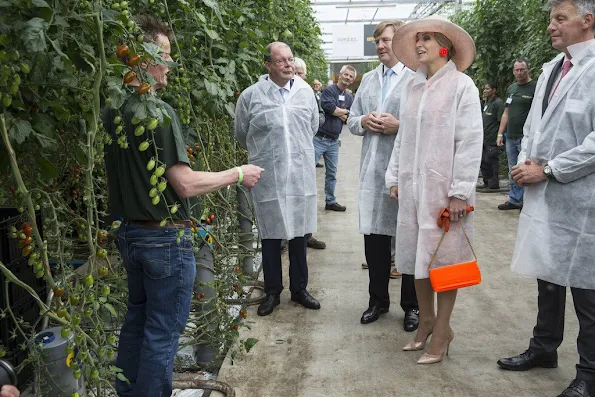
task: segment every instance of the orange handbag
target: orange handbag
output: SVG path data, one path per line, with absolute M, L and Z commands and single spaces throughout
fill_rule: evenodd
M 440 227 L 445 226 L 445 230 L 432 257 L 428 266 L 431 284 L 434 290 L 439 293 L 475 285 L 481 283 L 481 274 L 477 262 L 477 258 L 466 231 L 461 222 L 458 222 L 461 227 L 475 259 L 471 261 L 454 264 L 432 269 L 431 267 L 450 225 L 448 218 L 449 214 L 447 209 L 443 209 L 440 214 L 438 222 Z M 467 206 L 467 212 L 473 211 L 473 207 Z

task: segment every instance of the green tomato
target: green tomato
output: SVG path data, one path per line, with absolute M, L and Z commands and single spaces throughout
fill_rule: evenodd
M 77 370 L 74 370 L 72 374 L 74 379 L 78 380 L 79 379 L 80 379 L 82 374 L 80 369 L 75 369 Z
M 166 167 L 160 166 L 156 169 L 155 174 L 157 177 L 161 177 L 165 172 L 165 168 Z
M 116 341 L 116 336 L 112 334 L 113 335 L 108 336 L 107 339 L 106 338 L 108 344 L 113 345 Z
M 143 126 L 139 126 L 135 128 L 134 134 L 135 136 L 139 136 L 143 135 L 145 131 L 145 127 Z
M 94 283 L 94 279 L 93 275 L 90 274 L 85 276 L 84 281 L 85 286 L 90 288 L 91 287 L 92 287 Z
M 20 65 L 21 73 L 22 71 L 25 75 L 26 74 L 30 73 L 30 67 L 29 65 L 25 63 L 21 63 Z
M 86 318 L 90 318 L 92 316 L 93 312 L 91 309 L 87 309 L 84 311 L 84 315 Z
M 131 123 L 134 125 L 136 125 L 140 123 L 141 121 L 142 120 L 136 117 L 134 117 L 131 119 Z
M 170 211 L 172 215 L 173 214 L 177 213 L 178 209 L 178 205 L 176 203 L 174 206 L 173 205 Z
M 120 124 L 121 120 L 121 116 L 116 116 L 113 121 L 115 125 L 116 124 Z
M 82 318 L 78 315 L 74 315 L 72 318 L 72 322 L 74 326 L 76 326 L 80 325 L 81 319 Z
M 8 95 L 4 95 L 2 99 L 2 103 L 4 107 L 9 107 L 12 103 L 12 96 Z
M 121 125 L 117 127 L 115 131 L 116 134 L 120 134 L 123 129 L 123 128 Z
M 160 197 L 159 196 L 155 196 L 154 198 L 153 196 L 152 203 L 154 205 L 155 205 L 159 204 L 160 200 Z
M 143 141 L 139 146 L 139 151 L 143 152 L 147 150 L 149 148 L 150 144 L 148 141 Z
M 161 192 L 165 191 L 167 187 L 167 183 L 164 181 L 163 181 L 159 183 L 157 189 L 158 189 L 160 193 Z
M 66 339 L 70 336 L 71 330 L 69 327 L 63 327 L 61 330 L 61 334 L 62 338 Z
M 86 300 L 89 302 L 94 302 L 95 300 L 95 295 L 94 293 L 90 293 L 86 296 Z
M 156 164 L 155 160 L 151 159 L 147 164 L 147 167 L 146 167 L 148 171 L 154 170 L 152 169 L 154 168 Z
M 158 177 L 154 174 L 152 176 L 151 174 L 150 180 L 150 184 L 153 186 L 157 185 L 158 181 Z
M 159 191 L 158 192 L 157 188 L 152 188 L 149 193 L 149 196 L 152 198 L 156 197 L 158 195 Z
M 159 122 L 157 119 L 151 119 L 147 124 L 147 129 L 152 130 L 153 130 L 158 126 Z
M 104 296 L 104 297 L 109 295 L 111 291 L 110 292 L 110 287 L 108 286 L 104 286 L 101 291 L 101 295 Z
M 94 380 L 98 380 L 99 378 L 99 371 L 97 370 L 93 370 L 90 375 L 91 379 Z

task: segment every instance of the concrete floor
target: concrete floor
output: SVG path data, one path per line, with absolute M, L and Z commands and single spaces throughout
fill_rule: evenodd
M 460 291 L 451 322 L 456 335 L 450 349 L 450 356 L 442 363 L 426 366 L 415 364 L 422 352 L 404 352 L 400 349 L 414 336 L 402 330 L 403 313 L 399 306 L 400 280 L 391 280 L 391 311 L 375 323 L 361 326 L 359 319 L 368 302 L 368 274 L 360 266 L 364 259 L 363 238 L 358 232 L 357 193 L 361 139 L 344 130 L 336 193 L 339 203 L 347 206 L 347 213 L 324 212 L 324 168 L 317 169 L 319 197 L 318 237 L 327 243 L 327 250 L 309 250 L 308 255 L 310 277 L 309 290 L 321 302 L 322 310 L 310 311 L 289 301 L 287 259 L 285 255 L 284 277 L 286 288 L 274 313 L 265 318 L 256 316 L 256 306 L 249 307 L 247 323 L 251 328 L 241 330 L 241 339 L 252 337 L 260 340 L 250 353 L 232 364 L 227 360 L 221 369 L 219 379 L 228 382 L 236 389 L 238 397 L 273 397 L 450 396 L 557 396 L 575 376 L 574 365 L 578 359 L 575 342 L 578 326 L 570 295 L 567 301 L 566 339 L 559 350 L 559 369 L 538 369 L 518 373 L 499 370 L 496 364 L 498 358 L 516 355 L 527 348 L 536 317 L 536 281 L 512 273 L 509 268 L 517 226 L 518 211 L 499 212 L 496 207 L 506 199 L 502 194 L 478 194 L 476 208 L 476 248 L 483 277 L 483 284 Z M 211 396 L 222 396 L 214 391 Z

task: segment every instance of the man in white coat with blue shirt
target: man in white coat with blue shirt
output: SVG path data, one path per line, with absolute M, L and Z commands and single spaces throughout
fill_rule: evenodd
M 594 35 L 595 0 L 549 0 L 550 22 L 548 28 L 553 46 L 562 53 L 544 66 L 536 87 L 536 94 L 524 128 L 524 135 L 517 165 L 512 169 L 512 177 L 518 185 L 525 188 L 524 207 L 521 214 L 512 264 L 513 271 L 538 279 L 538 316 L 528 350 L 520 355 L 499 360 L 497 365 L 506 370 L 524 371 L 535 367 L 554 368 L 558 365 L 557 349 L 563 341 L 566 292 L 566 288 L 570 287 L 580 328 L 577 343 L 580 360 L 576 367 L 576 377 L 558 397 L 595 397 L 595 89 L 595 44 Z
M 242 92 L 236 105 L 235 135 L 241 145 L 247 149 L 250 162 L 262 168 L 260 184 L 251 190 L 257 222 L 262 243 L 263 267 L 266 297 L 259 307 L 257 314 L 263 316 L 271 314 L 276 306 L 280 304 L 280 294 L 283 289 L 281 259 L 281 240 L 288 240 L 290 265 L 289 270 L 291 300 L 309 309 L 320 310 L 320 303 L 306 291 L 308 280 L 308 269 L 306 255 L 306 235 L 315 232 L 317 215 L 316 202 L 317 197 L 315 168 L 312 162 L 314 157 L 313 137 L 318 129 L 319 120 L 317 103 L 311 87 L 295 73 L 294 58 L 290 47 L 286 43 L 276 42 L 267 45 L 264 61 L 268 74 Z
M 377 54 L 381 63 L 376 69 L 365 74 L 360 85 L 347 122 L 349 129 L 354 135 L 363 136 L 360 166 L 359 199 L 360 233 L 364 234 L 365 252 L 369 273 L 369 299 L 368 308 L 361 317 L 361 323 L 366 324 L 376 321 L 380 315 L 388 312 L 390 301 L 388 288 L 391 264 L 391 240 L 396 234 L 398 207 L 398 202 L 390 198 L 390 193 L 385 184 L 385 175 L 391 156 L 396 135 L 399 128 L 398 118 L 400 103 L 401 91 L 412 72 L 396 58 L 392 48 L 392 38 L 397 29 L 404 24 L 400 21 L 383 21 L 376 26 L 374 33 Z M 405 313 L 403 326 L 405 331 L 412 332 L 418 328 L 419 314 L 413 275 L 403 275 L 401 287 L 401 306 Z

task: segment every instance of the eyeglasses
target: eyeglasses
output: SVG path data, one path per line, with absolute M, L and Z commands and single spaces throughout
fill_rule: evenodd
M 520 69 L 513 69 L 514 74 L 515 73 L 518 73 L 523 72 L 527 70 L 527 68 L 524 68 Z
M 295 60 L 293 59 L 295 58 L 285 58 L 287 59 L 274 60 L 276 61 L 271 60 L 270 62 L 274 62 L 276 65 L 280 66 L 286 64 L 286 63 L 293 64 Z

